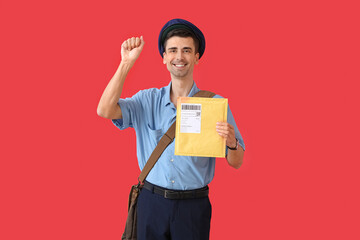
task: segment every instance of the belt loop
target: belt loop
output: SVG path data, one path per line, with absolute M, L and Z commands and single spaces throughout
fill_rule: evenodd
M 155 186 L 151 184 L 150 187 L 151 185 L 151 191 L 153 195 L 154 193 Z

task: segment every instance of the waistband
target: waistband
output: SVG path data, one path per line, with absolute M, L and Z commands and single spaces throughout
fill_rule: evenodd
M 152 184 L 146 181 L 144 181 L 144 183 L 143 188 L 144 188 L 154 193 L 162 196 L 167 199 L 186 199 L 203 198 L 208 196 L 209 191 L 209 187 L 207 186 L 204 187 L 199 189 L 189 190 L 172 190 L 160 187 Z

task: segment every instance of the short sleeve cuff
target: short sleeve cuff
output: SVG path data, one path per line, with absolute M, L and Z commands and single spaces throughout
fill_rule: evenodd
M 122 118 L 120 119 L 112 119 L 113 124 L 121 130 L 123 130 L 129 127 L 132 127 L 132 125 L 130 122 L 130 111 L 126 103 L 126 100 L 122 99 L 119 99 L 118 104 L 120 107 L 122 115 Z

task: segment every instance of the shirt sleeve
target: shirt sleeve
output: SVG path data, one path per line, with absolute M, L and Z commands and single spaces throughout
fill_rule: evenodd
M 122 98 L 119 99 L 118 104 L 120 107 L 122 114 L 122 118 L 120 119 L 112 119 L 113 124 L 121 130 L 123 130 L 129 127 L 135 128 L 133 127 L 138 123 L 138 118 L 141 114 L 142 110 L 141 98 L 142 100 L 142 91 L 140 91 L 130 98 L 120 99 Z

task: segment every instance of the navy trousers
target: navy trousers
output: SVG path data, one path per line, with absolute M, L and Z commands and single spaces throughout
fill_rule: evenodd
M 143 188 L 138 198 L 137 215 L 138 213 L 137 234 L 138 240 L 208 240 L 209 238 L 211 214 L 211 204 L 208 197 L 203 198 L 175 200 L 167 199 L 146 189 Z

